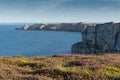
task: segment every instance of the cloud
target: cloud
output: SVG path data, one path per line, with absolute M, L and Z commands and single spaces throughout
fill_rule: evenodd
M 0 0 L 0 17 L 1 17 L 0 21 L 7 21 L 5 20 L 12 21 L 35 21 L 33 22 L 42 21 L 61 21 L 70 20 L 75 21 L 75 20 L 77 21 L 81 19 L 82 20 L 87 20 L 88 18 L 91 19 L 91 16 L 96 17 L 93 19 L 98 19 L 98 15 L 100 19 L 101 18 L 103 17 L 105 20 L 107 15 L 107 18 L 109 18 L 109 16 L 113 16 L 114 13 L 118 18 L 120 11 L 119 9 L 120 5 L 120 0 L 11 0 Z M 104 15 L 102 16 L 100 18 L 100 15 Z M 80 17 L 82 18 L 79 18 Z M 84 18 L 85 17 L 87 18 Z
M 72 0 L 59 0 L 61 1 L 55 0 L 50 0 L 43 3 L 39 2 L 38 3 L 36 7 L 37 8 L 43 8 L 49 10 L 49 9 L 53 9 L 65 2 L 70 1 Z
M 120 1 L 120 0 L 91 0 L 94 1 Z
M 108 11 L 106 10 L 111 10 L 113 8 L 108 6 L 104 6 L 99 8 L 101 9 L 99 10 Z
M 8 0 L 0 0 L 0 9 L 11 10 L 16 10 L 29 11 L 29 10 L 32 11 L 30 10 L 35 11 L 39 10 L 39 12 L 47 11 L 48 10 L 52 10 L 63 3 L 68 1 L 72 1 L 70 0 L 58 0 L 60 1 L 56 0 L 12 0 L 14 1 Z

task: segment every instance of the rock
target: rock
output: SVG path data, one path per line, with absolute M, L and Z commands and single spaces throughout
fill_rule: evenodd
M 40 26 L 40 28 L 41 30 L 45 28 L 45 25 L 44 24 Z
M 95 26 L 87 26 L 83 28 L 82 33 L 82 42 L 78 42 L 78 43 L 72 45 L 72 53 L 79 53 L 84 54 L 91 53 L 89 54 L 104 53 L 119 53 L 120 51 L 120 23 L 108 22 L 110 23 L 98 24 Z
M 24 30 L 28 30 L 29 28 L 29 26 L 27 25 L 25 25 L 20 29 Z
M 70 31 L 77 32 L 81 32 L 82 29 L 86 26 L 92 25 L 92 26 L 97 24 L 95 23 L 85 23 L 81 22 L 79 23 L 67 23 L 53 24 L 34 24 L 27 29 L 28 30 L 45 30 L 58 31 Z
M 14 29 L 16 30 L 20 30 L 20 28 L 18 26 Z

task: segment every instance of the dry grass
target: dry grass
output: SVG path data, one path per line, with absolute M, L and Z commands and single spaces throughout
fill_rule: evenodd
M 16 56 L 4 57 L 0 57 L 0 79 L 5 80 L 120 80 L 120 54 L 103 54 L 99 55 L 58 55 L 50 57 L 40 56 L 30 57 Z

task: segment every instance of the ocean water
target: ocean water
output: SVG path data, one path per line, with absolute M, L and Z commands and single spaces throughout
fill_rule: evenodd
M 0 56 L 14 56 L 18 55 L 25 56 L 49 56 L 57 54 L 67 54 L 65 53 L 70 54 L 71 52 L 71 45 L 82 40 L 81 37 L 81 33 L 76 32 L 72 32 L 56 31 L 45 31 L 31 30 L 25 31 L 19 30 L 15 30 L 15 27 L 17 26 L 21 27 L 22 25 L 0 25 Z

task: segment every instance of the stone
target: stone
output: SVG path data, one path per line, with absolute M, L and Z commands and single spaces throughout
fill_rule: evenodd
M 82 32 L 82 42 L 79 42 L 72 45 L 72 50 L 71 48 L 73 55 L 74 53 L 85 54 L 92 54 L 107 53 L 119 53 L 120 51 L 120 23 L 109 22 L 109 23 L 98 24 L 93 26 L 86 26 L 83 28 L 81 34 Z
M 20 30 L 20 28 L 18 26 L 14 29 L 16 30 Z
M 29 28 L 29 26 L 27 25 L 25 25 L 20 29 L 24 30 L 28 30 Z

